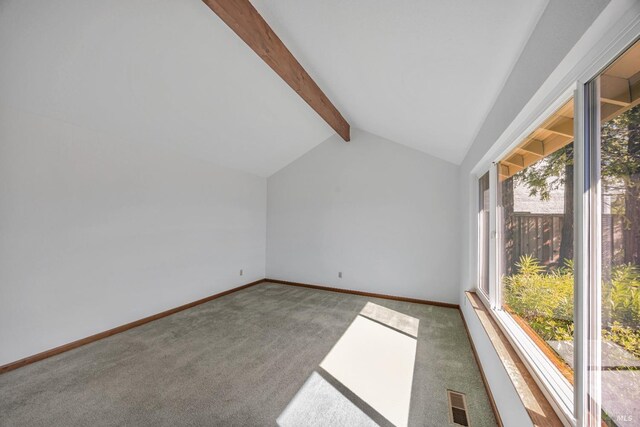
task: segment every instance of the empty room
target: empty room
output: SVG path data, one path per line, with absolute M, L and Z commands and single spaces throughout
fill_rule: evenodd
M 640 1 L 636 0 L 322 0 L 0 0 L 0 426 L 281 426 L 640 427 Z

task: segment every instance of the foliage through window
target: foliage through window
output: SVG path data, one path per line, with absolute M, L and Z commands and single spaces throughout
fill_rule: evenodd
M 602 419 L 608 426 L 640 426 L 640 86 L 640 43 L 637 43 L 598 77 L 600 116 L 600 150 L 601 216 L 601 282 L 601 365 L 600 369 L 602 388 L 601 395 Z
M 573 219 L 573 113 L 574 105 L 571 99 L 534 131 L 512 152 L 500 162 L 499 201 L 501 205 L 501 263 L 502 307 L 529 336 L 569 383 L 573 384 L 573 353 L 574 339 L 573 250 L 574 246 Z

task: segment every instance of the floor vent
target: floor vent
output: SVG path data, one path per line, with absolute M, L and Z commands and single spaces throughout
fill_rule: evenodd
M 470 426 L 467 414 L 466 403 L 465 395 L 461 393 L 449 390 L 447 390 L 449 405 L 449 411 L 450 421 L 453 425 L 460 426 L 468 427 Z

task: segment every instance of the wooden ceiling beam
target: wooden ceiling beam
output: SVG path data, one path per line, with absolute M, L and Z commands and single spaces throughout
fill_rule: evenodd
M 500 163 L 505 168 L 500 170 L 499 176 L 501 181 L 508 178 L 538 162 L 553 153 L 571 143 L 574 139 L 573 101 L 571 100 L 564 105 L 546 121 L 541 126 L 536 129 Z
M 604 97 L 601 97 L 601 101 L 605 103 L 606 103 L 622 107 L 627 107 L 631 104 L 630 102 L 620 101 L 617 100 Z
M 519 148 L 521 150 L 539 157 L 544 157 L 544 142 L 540 140 L 532 139 L 527 143 Z
M 565 117 L 561 117 L 554 123 L 544 128 L 544 129 L 556 134 L 571 138 L 573 138 L 574 134 L 574 122 L 572 118 Z
M 633 78 L 634 83 L 630 80 L 623 79 L 626 83 L 626 89 L 624 84 L 620 83 L 621 79 L 612 77 L 605 74 L 601 77 L 601 120 L 604 122 L 608 121 L 636 106 L 640 103 L 640 73 L 637 73 Z M 615 87 L 612 82 L 617 83 L 617 87 L 619 88 L 617 98 L 612 100 L 611 96 L 616 97 L 616 93 L 610 88 Z M 623 92 L 627 90 L 627 93 Z
M 215 13 L 302 98 L 346 141 L 350 141 L 350 126 L 340 113 L 283 43 L 254 7 L 249 0 L 203 0 L 206 5 Z
M 499 170 L 499 181 L 503 181 L 511 176 L 510 170 L 509 166 L 505 165 L 501 163 L 500 162 L 498 172 Z
M 508 158 L 503 161 L 503 162 L 508 164 L 511 166 L 515 166 L 520 168 L 524 168 L 524 158 L 522 155 L 518 154 L 514 154 Z
M 629 106 L 632 101 L 630 81 L 624 78 L 603 74 L 600 78 L 600 92 L 601 100 L 604 102 L 623 107 Z

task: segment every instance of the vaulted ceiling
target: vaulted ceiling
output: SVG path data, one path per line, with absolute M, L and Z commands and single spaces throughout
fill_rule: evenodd
M 98 131 L 138 144 L 166 147 L 231 168 L 268 176 L 331 136 L 335 132 L 200 0 L 138 0 L 134 1 L 60 0 L 53 2 L 2 1 L 0 11 L 0 104 Z M 547 0 L 438 1 L 343 0 L 303 1 L 297 0 L 251 1 L 351 125 L 455 163 L 459 164 L 546 5 Z

